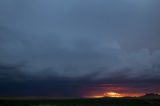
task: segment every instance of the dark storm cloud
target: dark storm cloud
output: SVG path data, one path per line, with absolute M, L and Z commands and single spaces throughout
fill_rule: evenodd
M 68 79 L 59 79 L 55 78 L 51 80 L 32 81 L 14 82 L 0 82 L 1 85 L 3 85 L 0 89 L 1 96 L 45 96 L 62 97 L 78 97 L 82 96 L 80 90 L 83 84 L 86 84 L 83 80 L 77 81 L 76 80 L 72 81 Z
M 17 80 L 24 79 L 25 78 L 25 74 L 23 73 L 21 68 L 22 68 L 23 65 L 15 65 L 15 64 L 11 66 L 12 65 L 6 64 L 1 64 L 0 67 L 0 71 L 1 69 L 0 73 L 0 77 L 1 81 L 5 80 L 3 81 L 9 81 L 15 79 L 13 80 Z
M 81 80 L 85 77 L 85 81 L 95 81 L 95 83 L 99 81 L 109 82 L 126 83 L 137 81 L 146 82 L 150 81 L 151 82 L 156 81 L 158 84 L 160 80 L 160 47 L 159 38 L 160 17 L 159 13 L 160 9 L 159 5 L 160 5 L 159 1 L 143 0 L 116 0 L 118 1 L 110 0 L 36 0 L 1 0 L 0 3 L 0 75 L 0 81 L 17 80 L 27 80 L 40 79 L 38 80 L 55 78 L 62 79 L 68 79 L 72 78 Z M 71 81 L 67 83 L 73 83 Z

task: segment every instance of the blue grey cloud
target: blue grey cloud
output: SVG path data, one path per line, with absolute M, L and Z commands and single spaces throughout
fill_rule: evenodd
M 23 73 L 18 76 L 12 78 L 15 79 L 20 76 L 20 79 L 26 78 L 26 76 L 42 78 L 54 77 L 56 76 L 61 77 L 76 78 L 93 75 L 93 79 L 118 78 L 117 73 L 121 73 L 120 75 L 125 77 L 127 79 L 156 79 L 160 77 L 159 72 L 159 66 L 160 62 L 159 59 L 160 55 L 159 51 L 160 47 L 159 40 L 159 33 L 160 20 L 159 10 L 160 10 L 158 1 L 144 0 L 136 0 L 132 1 L 128 0 L 121 0 L 117 1 L 109 0 L 66 0 L 13 0 L 1 0 L 0 5 L 0 63 L 2 67 L 0 70 L 2 77 L 4 72 L 15 76 L 16 73 Z M 17 69 L 20 72 L 10 71 L 13 69 L 3 67 L 7 65 L 12 66 L 16 66 L 23 63 L 24 65 Z M 8 79 L 10 76 L 5 74 L 1 79 Z

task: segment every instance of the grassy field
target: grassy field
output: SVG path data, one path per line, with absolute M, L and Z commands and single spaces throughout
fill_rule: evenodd
M 160 106 L 160 99 L 145 99 L 127 98 L 129 99 L 123 98 L 118 98 L 120 99 L 112 98 L 102 98 L 100 99 L 62 99 L 64 100 L 60 99 L 59 100 L 51 99 L 0 99 L 0 106 Z

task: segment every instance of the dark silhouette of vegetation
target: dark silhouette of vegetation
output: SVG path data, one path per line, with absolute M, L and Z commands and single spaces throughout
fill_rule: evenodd
M 44 99 L 35 99 L 37 98 L 31 99 L 0 99 L 0 106 L 160 106 L 160 99 L 156 98 L 149 99 L 147 98 L 135 97 L 133 98 L 109 98 L 89 99 Z M 147 94 L 147 96 L 150 95 L 152 94 Z

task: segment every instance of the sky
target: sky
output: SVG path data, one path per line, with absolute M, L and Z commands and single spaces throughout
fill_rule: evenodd
M 140 94 L 148 92 L 160 92 L 160 10 L 160 1 L 156 0 L 0 0 L 0 87 L 0 96 L 42 96 L 65 97 L 80 97 L 102 95 L 106 92 L 116 92 L 130 94 Z

